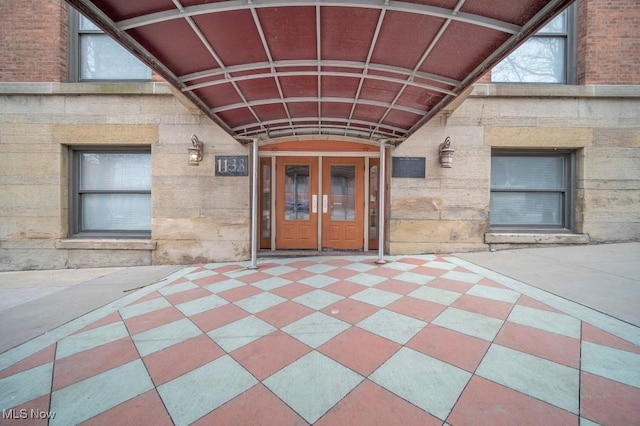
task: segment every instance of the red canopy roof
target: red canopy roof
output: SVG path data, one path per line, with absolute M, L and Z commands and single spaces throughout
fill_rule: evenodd
M 573 0 L 356 0 L 344 1 L 302 0 L 279 1 L 251 0 L 67 0 L 176 87 L 233 136 L 269 138 L 315 134 L 340 135 L 371 139 L 407 137 L 441 110 L 490 68 L 569 4 Z

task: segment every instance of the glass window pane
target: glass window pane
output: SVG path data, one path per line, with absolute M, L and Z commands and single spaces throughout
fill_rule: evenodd
M 133 80 L 137 79 L 144 80 L 149 80 L 151 77 L 151 72 L 149 68 L 108 36 L 104 34 L 80 34 L 80 79 L 90 79 L 107 80 L 112 79 Z
M 309 166 L 305 165 L 286 165 L 285 170 L 285 220 L 309 220 Z
M 331 217 L 331 220 L 340 221 L 355 221 L 355 184 L 356 174 L 354 165 L 331 165 L 331 188 L 329 204 Z
M 567 12 L 566 10 L 562 12 L 546 25 L 537 32 L 539 33 L 548 33 L 563 34 L 567 32 Z
M 533 189 L 537 190 L 544 189 L 564 189 L 564 158 L 560 156 L 552 157 L 494 156 L 491 161 L 491 189 Z
M 79 17 L 79 29 L 82 31 L 101 31 L 100 28 L 95 25 L 88 19 L 85 16 L 81 15 Z
M 546 37 L 538 36 L 528 40 L 506 58 L 494 67 L 491 74 L 493 82 L 540 83 L 565 83 L 565 47 L 566 39 L 562 37 Z
M 80 190 L 84 191 L 89 190 L 151 190 L 151 156 L 147 153 L 82 153 L 80 168 Z
M 370 200 L 369 215 L 369 238 L 372 239 L 378 237 L 378 194 L 379 190 L 378 171 L 378 165 L 370 166 L 369 181 Z
M 271 199 L 270 195 L 271 189 L 271 166 L 263 163 L 262 168 L 262 220 L 261 222 L 262 226 L 262 230 L 261 234 L 262 238 L 269 238 L 271 235 L 271 229 L 270 227 L 271 223 L 270 219 Z
M 129 231 L 134 230 L 151 231 L 151 194 L 82 194 L 81 198 L 82 212 L 82 231 Z
M 563 218 L 562 193 L 535 193 L 513 192 L 500 192 L 491 194 L 490 209 L 490 225 L 528 225 L 559 226 L 563 224 Z

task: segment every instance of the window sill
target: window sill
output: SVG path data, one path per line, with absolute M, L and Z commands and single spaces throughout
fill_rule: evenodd
M 140 239 L 62 239 L 56 240 L 55 247 L 58 249 L 81 250 L 155 250 L 157 245 L 156 241 Z
M 492 232 L 488 233 L 485 233 L 485 243 L 490 244 L 589 244 L 589 236 L 585 234 L 548 233 L 503 233 Z

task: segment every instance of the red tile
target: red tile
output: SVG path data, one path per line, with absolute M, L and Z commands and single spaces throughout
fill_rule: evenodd
M 508 317 L 514 305 L 507 302 L 500 301 L 464 294 L 456 300 L 451 306 L 468 311 L 496 318 L 504 320 Z
M 195 426 L 205 426 L 214 425 L 237 426 L 247 425 L 258 426 L 285 425 L 297 426 L 308 425 L 304 420 L 281 400 L 278 398 L 262 384 L 258 384 L 192 424 Z
M 337 267 L 344 267 L 344 266 L 353 264 L 355 262 L 347 260 L 336 258 L 337 259 L 333 259 L 323 262 L 323 264 L 324 264 Z
M 2 409 L 2 417 L 0 417 L 0 425 L 39 426 L 47 426 L 48 422 L 47 415 L 50 415 L 50 394 L 45 395 L 15 407 L 10 407 L 14 410 L 15 416 L 19 417 L 24 413 L 25 418 L 10 419 L 4 417 L 8 415 L 8 410 Z M 32 410 L 38 414 L 38 416 L 31 416 Z
M 448 423 L 454 425 L 485 425 L 489 426 L 528 425 L 572 425 L 579 426 L 579 417 L 569 412 L 485 379 L 478 376 L 473 376 L 447 419 Z
M 403 297 L 384 308 L 386 309 L 428 322 L 430 322 L 434 319 L 447 308 L 447 306 L 436 303 L 409 297 Z
M 509 289 L 509 288 L 493 281 L 489 279 L 485 278 L 483 278 L 477 283 L 475 284 L 489 286 L 491 287 L 505 289 Z
M 347 425 L 387 425 L 420 426 L 441 425 L 442 421 L 434 417 L 422 410 L 372 382 L 366 379 L 314 424 L 320 426 Z
M 312 287 L 302 284 L 296 282 L 283 286 L 276 288 L 269 292 L 288 299 L 292 299 L 307 293 L 316 289 Z
M 189 319 L 201 329 L 205 333 L 248 316 L 250 314 L 233 304 L 228 304 L 197 314 L 190 316 Z
M 219 296 L 230 302 L 236 301 L 264 292 L 260 289 L 249 285 L 245 285 L 243 286 L 221 292 L 217 294 Z
M 140 358 L 135 346 L 130 337 L 126 337 L 116 341 L 72 355 L 56 361 L 54 365 L 53 380 L 52 390 L 54 391 L 65 387 L 119 366 Z
M 322 312 L 330 316 L 334 317 L 352 324 L 355 324 L 379 310 L 379 308 L 366 303 L 347 298 L 339 301 L 322 309 Z
M 444 278 L 439 277 L 427 283 L 427 286 L 456 292 L 464 294 L 472 288 L 474 284 L 465 283 L 460 281 L 451 280 Z
M 147 330 L 176 321 L 185 317 L 177 308 L 170 306 L 167 307 L 151 312 L 126 319 L 124 322 L 130 334 L 134 335 Z
M 359 273 L 360 272 L 349 269 L 343 268 L 342 268 L 338 268 L 324 273 L 322 274 L 328 276 L 335 278 L 340 279 L 342 280 L 353 276 Z
M 532 298 L 525 295 L 521 295 L 518 300 L 516 304 L 522 306 L 524 306 L 556 313 L 562 313 L 562 312 Z
M 255 315 L 259 318 L 269 323 L 278 328 L 284 327 L 314 312 L 312 309 L 292 301 L 287 301 L 260 312 Z
M 167 426 L 174 425 L 165 407 L 156 390 L 153 389 L 127 401 L 88 420 L 81 425 L 86 426 L 110 426 L 116 424 L 123 426 L 136 426 L 144 424 L 158 426 Z
M 430 261 L 431 260 L 420 259 L 411 257 L 407 257 L 405 258 L 399 259 L 398 262 L 416 265 L 420 266 Z
M 392 278 L 403 273 L 405 271 L 382 267 L 383 266 L 378 266 L 377 268 L 369 270 L 365 273 L 380 276 L 388 278 Z
M 368 376 L 400 349 L 401 345 L 364 330 L 357 327 L 352 327 L 322 345 L 318 347 L 318 351 L 364 376 Z
M 441 327 L 430 324 L 411 339 L 406 346 L 456 366 L 470 372 L 474 372 L 490 346 L 490 342 L 460 333 Z
M 151 354 L 143 358 L 143 360 L 155 385 L 158 386 L 212 361 L 225 354 L 223 350 L 206 335 L 200 335 Z
M 106 325 L 121 321 L 123 320 L 118 312 L 113 312 L 105 317 L 83 328 L 75 333 L 74 334 L 80 333 Z
M 420 285 L 392 279 L 389 279 L 375 286 L 378 289 L 384 290 L 396 293 L 405 295 L 421 287 Z
M 220 274 L 216 274 L 218 275 L 213 275 L 205 277 L 192 281 L 194 283 L 202 287 L 213 284 L 223 281 L 229 280 L 229 279 L 226 275 Z
M 586 372 L 581 372 L 580 395 L 580 413 L 583 417 L 603 425 L 640 425 L 640 411 L 639 407 L 640 399 L 640 389 L 600 377 Z
M 254 271 L 253 273 L 241 276 L 242 277 L 237 277 L 236 279 L 247 284 L 250 284 L 267 279 L 271 278 L 274 276 L 258 271 Z
M 230 355 L 259 380 L 263 380 L 301 357 L 311 351 L 311 348 L 292 337 L 281 331 L 276 331 L 242 347 L 232 352 Z
M 212 270 L 220 274 L 226 273 L 228 272 L 241 270 L 246 268 L 242 266 L 237 264 L 228 264 L 226 265 L 217 267 L 213 269 Z
M 54 344 L 49 346 L 1 371 L 0 372 L 0 379 L 46 364 L 54 361 L 55 357 L 56 345 Z
M 324 287 L 322 290 L 328 291 L 345 297 L 348 297 L 359 292 L 364 290 L 369 287 L 358 284 L 345 281 L 338 281 L 340 282 L 333 283 L 329 285 Z
M 285 274 L 280 275 L 281 278 L 286 279 L 293 281 L 299 281 L 310 277 L 316 275 L 313 273 L 308 271 L 300 270 L 294 270 L 296 271 L 292 271 Z
M 585 322 L 582 322 L 582 340 L 627 351 L 640 354 L 640 347 L 633 344 L 593 326 Z
M 318 264 L 318 262 L 311 261 L 305 260 L 299 260 L 301 261 L 290 262 L 292 263 L 288 263 L 285 265 L 292 268 L 301 269 Z
M 544 358 L 571 367 L 576 368 L 580 368 L 580 340 L 557 334 L 541 330 L 531 327 L 510 322 L 506 322 L 494 340 L 495 343 L 520 351 Z
M 167 295 L 163 296 L 172 304 L 175 305 L 186 302 L 191 301 L 203 297 L 211 296 L 211 292 L 203 288 L 194 288 L 194 289 L 182 291 L 177 293 Z
M 155 291 L 133 302 L 126 306 L 132 306 L 141 303 L 158 298 L 163 296 L 159 293 L 160 292 Z

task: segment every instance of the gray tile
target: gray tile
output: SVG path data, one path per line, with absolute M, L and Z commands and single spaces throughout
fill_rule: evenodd
M 477 375 L 493 381 L 576 414 L 579 412 L 579 371 L 575 369 L 495 344 L 490 347 L 476 372 Z
M 344 331 L 350 327 L 349 324 L 320 312 L 316 312 L 312 314 L 294 322 L 281 329 L 288 334 L 311 347 L 316 348 Z
M 360 273 L 353 276 L 349 277 L 344 280 L 366 286 L 371 287 L 381 283 L 387 280 L 388 278 L 376 275 L 373 275 L 365 273 Z
M 420 299 L 445 305 L 449 305 L 459 298 L 462 294 L 455 292 L 451 291 L 437 288 L 429 287 L 421 287 L 408 294 L 408 296 Z
M 263 290 L 268 291 L 284 286 L 293 282 L 293 281 L 279 277 L 273 277 L 257 282 L 252 285 Z
M 166 286 L 158 290 L 159 293 L 163 295 L 168 295 L 177 293 L 197 288 L 199 288 L 199 286 L 189 281 L 178 284 Z
M 378 335 L 386 338 L 402 345 L 409 341 L 412 337 L 425 327 L 428 323 L 405 315 L 382 309 L 359 322 L 357 326 Z
M 394 279 L 416 284 L 422 285 L 426 284 L 434 279 L 434 277 L 424 274 L 419 274 L 411 272 L 404 272 L 394 277 Z
M 574 338 L 580 338 L 581 330 L 581 325 L 580 320 L 568 315 L 522 306 L 516 305 L 507 319 L 508 321 L 563 335 Z
M 390 269 L 402 271 L 409 271 L 417 267 L 418 265 L 396 261 L 393 261 L 380 266 L 387 269 Z
M 442 420 L 446 419 L 470 378 L 470 373 L 446 363 L 408 348 L 403 347 L 372 374 L 369 378 L 374 382 Z
M 90 349 L 118 340 L 129 335 L 128 331 L 123 322 L 119 321 L 114 323 L 69 336 L 59 341 L 56 350 L 56 359 L 60 359 Z
M 368 288 L 349 297 L 352 299 L 364 302 L 375 306 L 382 307 L 386 306 L 402 297 L 402 295 L 374 288 Z
M 198 314 L 217 307 L 222 306 L 229 303 L 229 302 L 222 298 L 214 294 L 203 297 L 186 302 L 176 305 L 176 308 L 180 310 L 185 316 L 190 316 Z
M 335 278 L 322 275 L 316 275 L 297 281 L 303 284 L 316 288 L 321 288 L 339 281 L 339 280 Z
M 470 295 L 489 299 L 511 303 L 515 303 L 518 299 L 520 295 L 520 293 L 507 289 L 503 289 L 489 286 L 479 285 L 474 285 L 466 294 Z
M 493 341 L 503 324 L 502 320 L 454 308 L 449 307 L 431 322 L 434 324 L 440 326 L 488 341 Z
M 313 351 L 268 378 L 262 383 L 300 415 L 309 423 L 314 423 L 362 381 L 363 377 L 329 358 L 315 351 Z
M 141 356 L 145 356 L 202 334 L 202 331 L 187 318 L 186 318 L 148 330 L 132 336 L 132 338 Z
M 336 269 L 336 267 L 329 265 L 321 264 L 320 263 L 313 265 L 302 269 L 304 270 L 312 273 L 319 274 L 320 274 Z
M 581 343 L 581 364 L 582 370 L 594 374 L 634 387 L 640 388 L 640 354 L 630 352 L 585 341 Z
M 259 382 L 229 355 L 225 355 L 209 363 L 158 387 L 158 391 L 172 419 L 176 425 L 188 425 L 254 386 Z
M 481 280 L 482 276 L 472 273 L 463 272 L 455 271 L 449 271 L 442 275 L 442 278 L 470 283 L 474 284 Z
M 191 281 L 215 275 L 217 275 L 217 273 L 213 271 L 209 270 L 204 270 L 206 271 L 194 272 L 196 273 L 191 273 L 185 276 L 185 279 L 187 279 Z
M 246 284 L 241 281 L 234 279 L 227 280 L 212 284 L 205 287 L 208 290 L 215 294 L 228 290 L 244 286 Z
M 287 301 L 285 298 L 266 292 L 259 294 L 242 299 L 233 303 L 246 311 L 254 314 Z
M 207 333 L 213 340 L 227 352 L 230 352 L 256 340 L 276 330 L 273 326 L 253 316 L 249 316 L 216 329 Z
M 316 310 L 319 310 L 336 302 L 345 298 L 333 293 L 322 290 L 315 290 L 304 294 L 293 299 L 296 302 Z
M 256 273 L 256 270 L 250 269 L 248 269 L 243 266 L 238 265 L 238 269 L 226 272 L 223 274 L 231 278 L 237 278 L 249 275 Z
M 153 384 L 142 361 L 138 359 L 84 380 L 59 390 L 52 393 L 51 402 L 51 410 L 56 412 L 56 416 L 49 422 L 50 426 L 77 424 L 133 398 L 153 388 Z
M 359 272 L 366 272 L 372 269 L 374 269 L 378 267 L 378 265 L 371 264 L 357 263 L 347 265 L 343 266 L 343 268 Z
M 172 305 L 165 299 L 161 297 L 144 302 L 137 303 L 129 306 L 124 307 L 119 310 L 120 314 L 123 319 L 127 319 L 144 314 L 162 309 Z
M 580 421 L 579 426 L 602 426 L 597 423 L 591 421 L 582 417 L 580 417 Z
M 47 394 L 51 391 L 53 368 L 53 363 L 49 363 L 0 379 L 0 410 L 10 409 Z
M 263 269 L 262 272 L 274 276 L 278 276 L 291 272 L 296 271 L 297 269 L 284 265 L 279 265 L 281 266 L 272 267 L 267 269 Z
M 436 269 L 449 270 L 456 269 L 457 265 L 447 262 L 437 261 L 432 261 L 425 263 L 423 266 Z

